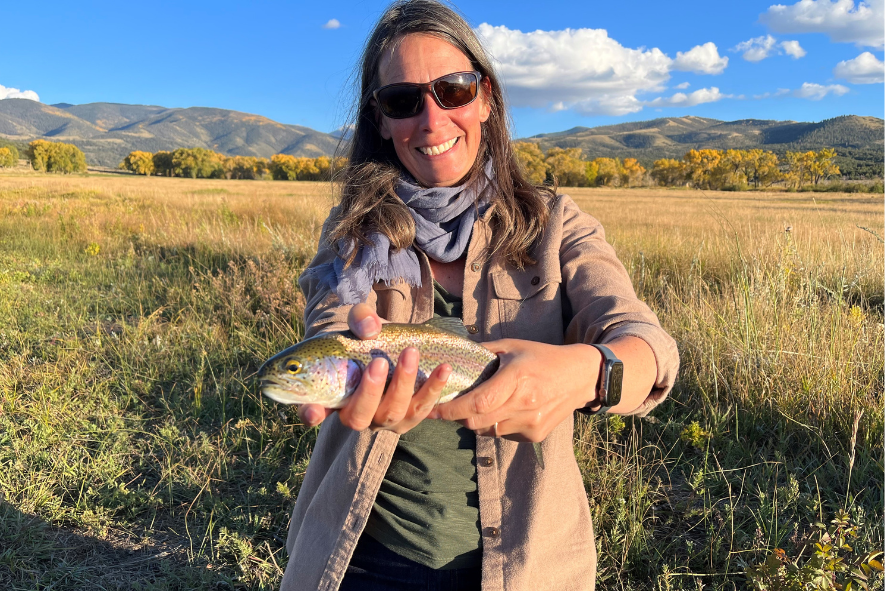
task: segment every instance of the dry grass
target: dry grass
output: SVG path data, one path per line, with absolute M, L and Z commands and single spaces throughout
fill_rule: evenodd
M 328 183 L 224 181 L 86 175 L 69 177 L 3 173 L 0 184 L 0 588 L 111 589 L 275 588 L 286 563 L 283 547 L 291 507 L 306 467 L 316 431 L 303 429 L 292 412 L 260 399 L 250 376 L 263 359 L 300 337 L 302 299 L 293 281 L 310 257 L 332 199 Z M 684 367 L 672 397 L 651 419 L 582 419 L 576 432 L 576 452 L 592 502 L 600 549 L 601 589 L 731 588 L 743 585 L 744 567 L 777 546 L 798 554 L 811 525 L 846 507 L 860 526 L 861 546 L 874 549 L 883 543 L 883 199 L 855 194 L 703 193 L 697 191 L 573 189 L 572 197 L 601 220 L 637 288 L 679 343 Z

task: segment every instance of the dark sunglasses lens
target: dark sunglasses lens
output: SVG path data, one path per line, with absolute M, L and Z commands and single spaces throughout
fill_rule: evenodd
M 456 108 L 467 105 L 475 98 L 477 91 L 477 82 L 476 77 L 472 74 L 456 74 L 442 78 L 434 83 L 434 92 L 441 106 L 445 108 Z
M 413 116 L 418 112 L 422 102 L 422 89 L 418 87 L 404 85 L 402 86 L 394 86 L 382 89 L 378 94 L 379 107 L 386 116 L 393 118 L 405 118 Z

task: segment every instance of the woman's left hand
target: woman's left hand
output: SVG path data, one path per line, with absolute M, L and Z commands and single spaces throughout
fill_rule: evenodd
M 500 356 L 500 367 L 492 377 L 470 392 L 449 402 L 440 405 L 428 417 L 456 421 L 479 434 L 490 436 L 497 435 L 511 440 L 525 442 L 541 442 L 560 423 L 572 414 L 578 408 L 583 407 L 596 398 L 594 390 L 601 364 L 601 355 L 596 348 L 584 344 L 564 345 L 560 346 L 515 339 L 505 339 L 481 344 Z

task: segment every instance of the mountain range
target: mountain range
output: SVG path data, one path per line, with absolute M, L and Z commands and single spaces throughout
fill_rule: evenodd
M 340 142 L 351 137 L 347 126 L 328 134 L 301 126 L 282 124 L 261 116 L 228 110 L 202 107 L 181 108 L 105 103 L 48 105 L 25 99 L 0 99 L 0 137 L 20 144 L 38 138 L 72 143 L 81 148 L 91 165 L 116 166 L 132 150 L 173 150 L 180 147 L 204 147 L 229 155 L 268 157 L 278 153 L 312 157 L 333 154 Z M 728 122 L 694 116 L 672 117 L 591 128 L 577 127 L 561 132 L 541 134 L 523 140 L 537 143 L 545 151 L 552 147 L 581 148 L 585 160 L 600 157 L 633 157 L 650 167 L 652 160 L 665 157 L 680 158 L 690 149 L 742 149 L 761 148 L 779 153 L 830 147 L 836 148 L 841 171 L 883 176 L 884 120 L 876 117 L 847 115 L 815 123 L 749 119 Z
M 0 99 L 0 137 L 19 142 L 38 138 L 73 143 L 83 150 L 90 165 L 117 166 L 129 152 L 136 150 L 153 152 L 184 147 L 202 147 L 229 155 L 268 157 L 278 153 L 312 157 L 332 154 L 340 141 L 337 137 L 305 127 L 278 123 L 262 116 L 227 110 L 202 107 L 181 108 L 105 103 L 74 105 L 64 103 L 49 105 L 25 99 Z

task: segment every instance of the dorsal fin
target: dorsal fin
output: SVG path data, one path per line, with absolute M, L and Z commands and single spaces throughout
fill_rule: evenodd
M 461 319 L 453 317 L 434 317 L 424 323 L 425 324 L 444 331 L 452 333 L 465 338 L 469 338 L 469 334 L 464 324 Z

